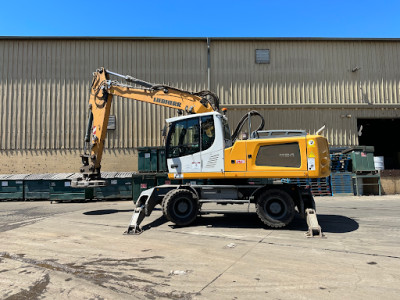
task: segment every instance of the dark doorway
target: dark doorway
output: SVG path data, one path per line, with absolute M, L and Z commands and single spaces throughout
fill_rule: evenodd
M 400 119 L 357 119 L 357 125 L 359 140 L 359 145 L 374 146 L 375 149 L 374 156 L 384 156 L 384 165 L 385 169 L 400 169 L 400 141 L 399 137 L 400 127 Z

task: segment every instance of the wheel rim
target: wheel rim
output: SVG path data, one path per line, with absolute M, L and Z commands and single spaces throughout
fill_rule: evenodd
M 185 218 L 189 216 L 191 213 L 193 209 L 193 205 L 191 200 L 190 202 L 190 199 L 185 198 L 181 198 L 177 200 L 174 206 L 174 211 L 177 216 L 181 218 Z
M 264 207 L 264 211 L 271 217 L 275 219 L 279 219 L 286 215 L 287 208 L 286 203 L 280 199 L 278 198 L 273 198 L 275 199 L 271 199 L 265 203 Z

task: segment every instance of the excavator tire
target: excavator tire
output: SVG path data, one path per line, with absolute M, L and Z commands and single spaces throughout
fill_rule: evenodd
M 199 210 L 199 205 L 198 200 L 193 192 L 185 189 L 176 189 L 172 190 L 166 194 L 163 200 L 163 213 L 167 219 L 177 225 L 182 226 L 188 225 L 193 222 L 196 218 Z
M 292 198 L 289 194 L 282 190 L 276 189 L 271 189 L 263 192 L 258 196 L 256 204 L 256 210 L 257 214 L 263 223 L 270 227 L 275 228 L 281 228 L 287 226 L 291 222 L 294 217 L 295 213 L 295 207 L 294 202 Z
M 164 198 L 162 200 L 161 205 L 163 216 L 168 219 L 167 214 L 167 209 L 165 204 L 166 202 L 167 197 L 166 197 L 168 194 L 168 192 L 166 196 L 164 196 Z
M 164 210 L 165 204 L 165 197 L 164 197 L 161 203 L 161 210 L 163 214 L 164 217 L 166 217 L 165 208 Z

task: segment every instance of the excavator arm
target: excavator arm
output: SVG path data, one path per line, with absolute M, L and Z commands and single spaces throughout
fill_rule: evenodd
M 164 85 L 156 85 L 133 77 L 128 75 L 121 75 L 102 68 L 94 72 L 91 86 L 88 110 L 88 119 L 84 143 L 84 152 L 81 156 L 82 160 L 82 166 L 80 170 L 83 176 L 81 180 L 74 181 L 72 185 L 77 187 L 88 186 L 101 186 L 105 184 L 101 177 L 101 163 L 103 151 L 107 133 L 107 128 L 109 119 L 113 96 L 118 96 L 134 100 L 145 102 L 176 109 L 182 113 L 194 114 L 199 113 L 210 112 L 219 110 L 219 100 L 217 96 L 211 92 L 207 91 L 192 93 Z M 121 83 L 117 81 L 110 80 L 110 75 L 116 76 L 125 79 L 129 84 Z

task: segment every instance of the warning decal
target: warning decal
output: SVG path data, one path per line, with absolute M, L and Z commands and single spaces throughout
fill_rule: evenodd
M 316 170 L 315 162 L 315 158 L 308 158 L 308 169 L 309 171 Z

